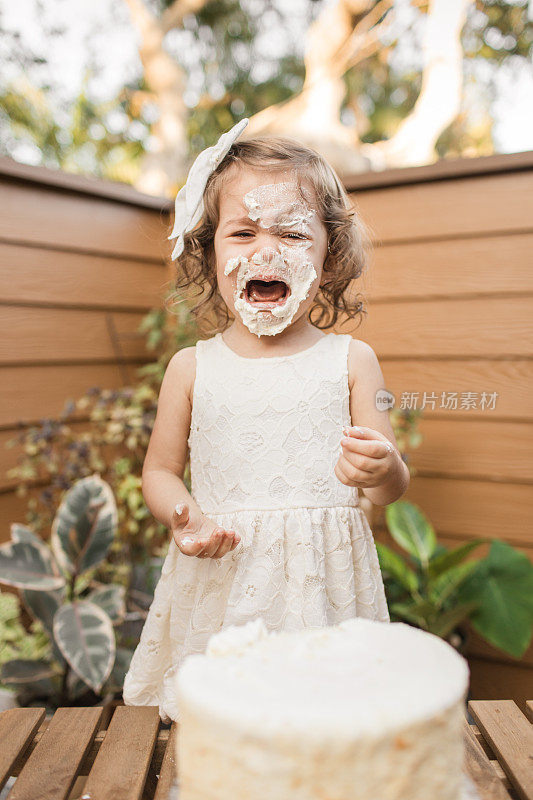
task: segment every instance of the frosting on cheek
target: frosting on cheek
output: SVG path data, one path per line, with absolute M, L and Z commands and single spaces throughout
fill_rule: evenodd
M 307 252 L 312 242 L 306 238 L 299 239 L 297 234 L 304 236 L 310 233 L 309 223 L 315 213 L 296 193 L 296 184 L 280 183 L 258 186 L 243 197 L 250 218 L 266 229 L 274 228 L 289 232 L 294 238 L 286 237 L 286 243 L 280 241 L 278 248 L 266 247 L 255 253 L 250 260 L 243 255 L 228 259 L 224 269 L 225 276 L 238 269 L 234 297 L 235 309 L 248 329 L 257 336 L 278 334 L 290 324 L 303 300 L 308 296 L 311 285 L 318 275 Z M 280 303 L 267 308 L 262 304 L 257 305 L 249 301 L 246 290 L 248 282 L 254 279 L 283 281 L 288 287 L 288 296 Z

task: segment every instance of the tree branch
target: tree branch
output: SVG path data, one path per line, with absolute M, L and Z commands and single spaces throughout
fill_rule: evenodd
M 420 94 L 410 115 L 403 120 L 394 135 L 388 140 L 370 145 L 365 145 L 361 148 L 377 169 L 394 166 L 413 166 L 428 163 L 435 160 L 435 145 L 439 136 L 458 114 L 462 95 L 462 51 L 460 37 L 466 18 L 467 8 L 475 0 L 429 0 L 424 46 L 425 60 Z
M 152 126 L 151 132 L 154 144 L 151 150 L 144 155 L 140 174 L 135 184 L 136 188 L 147 193 L 164 196 L 173 193 L 182 180 L 188 153 L 186 126 L 188 111 L 183 100 L 186 77 L 180 64 L 166 52 L 163 43 L 166 32 L 161 19 L 151 13 L 142 0 L 125 0 L 129 8 L 132 20 L 140 35 L 139 54 L 144 70 L 144 77 L 159 111 L 159 116 Z M 168 10 L 167 25 L 173 20 L 178 24 L 178 5 L 183 17 L 194 1 L 198 7 L 201 0 L 177 0 Z

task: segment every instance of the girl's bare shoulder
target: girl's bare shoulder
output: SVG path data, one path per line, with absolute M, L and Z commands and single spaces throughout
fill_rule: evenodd
M 196 372 L 196 346 L 192 346 L 184 347 L 177 351 L 171 358 L 167 366 L 166 375 L 172 384 L 177 388 L 175 389 L 184 392 L 192 403 L 193 390 Z
M 366 383 L 373 384 L 383 381 L 383 377 L 377 356 L 372 347 L 365 341 L 353 338 L 349 344 L 348 361 L 348 374 L 350 391 L 352 391 L 355 385 L 361 386 Z

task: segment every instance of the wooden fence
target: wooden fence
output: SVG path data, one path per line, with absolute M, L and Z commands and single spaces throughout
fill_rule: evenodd
M 533 250 L 533 152 L 514 155 L 444 162 L 432 166 L 347 177 L 345 184 L 377 236 L 373 264 L 359 287 L 367 296 L 369 315 L 360 328 L 338 327 L 370 343 L 378 355 L 389 391 L 412 407 L 418 392 L 418 409 L 427 395 L 420 429 L 425 440 L 410 456 L 417 473 L 406 497 L 419 504 L 435 526 L 439 540 L 450 547 L 473 538 L 498 536 L 532 557 L 533 435 L 533 273 L 530 254 Z M 14 494 L 15 485 L 4 474 L 16 461 L 17 451 L 4 448 L 19 426 L 59 415 L 67 397 L 77 398 L 91 385 L 115 388 L 135 379 L 135 367 L 151 359 L 136 328 L 148 309 L 159 306 L 171 274 L 165 264 L 171 203 L 142 195 L 127 187 L 26 166 L 0 158 L 1 207 L 0 234 L 0 541 L 8 540 L 10 522 L 24 520 L 24 505 Z M 533 647 L 519 663 L 474 638 L 470 660 L 474 698 L 514 697 L 521 702 L 533 673 Z M 442 406 L 441 394 L 457 393 L 457 408 Z M 391 542 L 380 523 L 375 529 L 376 539 Z M 496 399 L 482 407 L 482 392 Z M 487 553 L 484 545 L 475 556 Z
M 373 345 L 380 361 L 387 388 L 396 397 L 395 407 L 424 408 L 419 426 L 424 441 L 409 456 L 417 473 L 405 498 L 417 503 L 433 523 L 440 542 L 452 547 L 471 539 L 490 537 L 501 538 L 532 558 L 533 541 L 533 152 L 439 163 L 431 166 L 355 176 L 344 181 L 364 218 L 373 227 L 376 243 L 372 265 L 362 285 L 370 311 L 361 326 L 349 332 Z M 533 646 L 519 663 L 474 637 L 471 647 L 472 688 L 475 697 L 494 698 L 513 695 L 523 703 L 533 676 Z M 375 526 L 376 539 L 391 543 L 384 526 Z M 481 545 L 472 556 L 476 558 L 488 553 L 488 545 Z
M 140 322 L 149 309 L 160 306 L 170 274 L 164 260 L 169 248 L 165 236 L 171 204 L 142 194 L 126 186 L 79 177 L 56 171 L 25 166 L 3 157 L 0 161 L 0 190 L 3 208 L 0 217 L 0 504 L 0 541 L 8 540 L 11 521 L 24 521 L 24 503 L 15 494 L 15 481 L 6 479 L 6 471 L 16 464 L 20 449 L 6 449 L 5 443 L 16 435 L 17 427 L 60 415 L 66 398 L 78 398 L 91 386 L 113 389 L 133 382 L 136 367 L 154 359 L 144 348 L 144 336 L 136 332 Z M 86 426 L 86 419 L 81 415 L 75 425 Z

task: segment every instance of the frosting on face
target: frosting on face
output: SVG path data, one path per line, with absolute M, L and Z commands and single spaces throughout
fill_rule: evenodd
M 258 221 L 262 227 L 269 228 L 277 223 L 280 226 L 286 227 L 303 234 L 309 234 L 309 222 L 315 214 L 314 210 L 310 208 L 296 193 L 294 183 L 281 182 L 283 183 L 261 185 L 244 195 L 244 203 L 248 210 L 248 216 L 254 221 Z
M 235 309 L 248 329 L 257 336 L 278 334 L 290 324 L 303 300 L 308 296 L 309 290 L 317 274 L 307 252 L 312 242 L 305 237 L 310 233 L 309 224 L 315 213 L 297 192 L 296 183 L 283 183 L 259 185 L 244 195 L 243 199 L 250 218 L 262 227 L 286 235 L 277 247 L 263 247 L 250 258 L 239 256 L 227 260 L 223 273 L 227 275 L 238 268 L 234 298 Z M 253 301 L 247 291 L 247 285 L 251 280 L 272 281 L 281 281 L 287 285 L 286 297 L 276 301 Z

